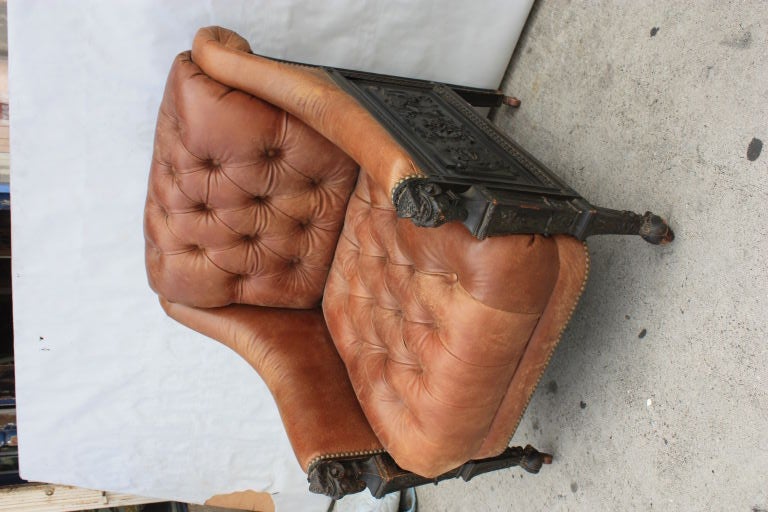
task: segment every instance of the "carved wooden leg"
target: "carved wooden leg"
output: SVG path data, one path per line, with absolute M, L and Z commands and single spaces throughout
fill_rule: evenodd
M 649 211 L 642 215 L 629 211 L 620 211 L 599 207 L 594 207 L 583 213 L 585 217 L 583 238 L 594 235 L 607 234 L 621 234 L 638 235 L 648 242 L 655 245 L 661 245 L 669 243 L 674 240 L 674 233 L 665 220 Z
M 501 236 L 509 234 L 570 234 L 582 241 L 590 236 L 607 234 L 638 235 L 648 242 L 654 244 L 665 244 L 674 240 L 674 233 L 664 219 L 650 212 L 641 215 L 630 211 L 622 211 L 594 206 L 581 197 L 567 198 L 548 197 L 540 194 L 514 191 L 492 190 L 482 186 L 472 186 L 462 192 L 456 192 L 422 177 L 404 179 L 395 187 L 392 198 L 399 217 L 412 219 L 415 224 L 422 227 L 436 227 L 451 221 L 462 221 L 474 236 L 480 239 L 490 236 Z
M 308 469 L 308 479 L 310 492 L 327 495 L 337 500 L 348 494 L 359 492 L 367 487 L 375 498 L 379 498 L 391 492 L 407 488 L 459 477 L 467 481 L 478 475 L 492 471 L 518 466 L 530 473 L 537 474 L 544 464 L 551 464 L 552 455 L 540 452 L 528 444 L 525 448 L 517 447 L 509 447 L 500 455 L 486 459 L 472 460 L 455 469 L 434 478 L 426 478 L 404 470 L 398 466 L 388 454 L 379 454 L 374 456 L 330 459 L 318 461 Z

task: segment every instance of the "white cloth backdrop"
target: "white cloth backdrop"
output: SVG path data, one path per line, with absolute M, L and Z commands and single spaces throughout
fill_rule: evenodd
M 229 350 L 167 319 L 146 283 L 143 256 L 142 214 L 156 115 L 169 67 L 175 54 L 189 48 L 197 27 L 217 24 L 236 30 L 250 41 L 255 52 L 288 59 L 493 88 L 498 86 L 533 0 L 411 1 L 378 0 L 206 1 L 83 1 L 11 0 L 9 10 L 14 303 L 18 408 L 22 475 L 28 479 L 202 503 L 212 495 L 248 489 L 272 492 L 278 510 L 325 510 L 326 500 L 308 493 L 305 477 L 295 460 L 269 392 L 252 369 Z

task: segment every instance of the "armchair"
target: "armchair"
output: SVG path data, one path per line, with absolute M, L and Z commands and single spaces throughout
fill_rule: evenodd
M 368 487 L 376 497 L 403 487 L 518 465 L 535 474 L 552 457 L 530 448 L 507 446 L 582 292 L 588 273 L 588 253 L 580 237 L 603 232 L 639 233 L 654 242 L 670 241 L 673 235 L 661 218 L 593 207 L 509 141 L 497 142 L 509 150 L 495 160 L 511 159 L 543 182 L 503 184 L 488 166 L 482 183 L 457 166 L 439 176 L 415 141 L 387 121 L 387 115 L 358 97 L 346 79 L 369 75 L 283 63 L 251 54 L 248 43 L 232 31 L 214 27 L 199 30 L 191 51 L 180 54 L 173 62 L 159 114 L 145 210 L 146 263 L 149 282 L 169 317 L 232 348 L 255 368 L 272 392 L 299 463 L 308 474 L 310 490 L 336 497 Z M 380 76 L 381 82 L 419 91 L 436 84 Z M 483 150 L 476 134 L 470 148 L 452 156 L 469 163 Z M 461 130 L 435 119 L 414 129 Z M 494 101 L 497 91 L 458 91 Z M 472 126 L 488 127 L 468 114 Z

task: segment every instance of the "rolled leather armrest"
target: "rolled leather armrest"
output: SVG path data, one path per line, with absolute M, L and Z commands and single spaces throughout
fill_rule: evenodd
M 224 84 L 249 93 L 285 110 L 305 122 L 352 157 L 388 195 L 403 178 L 424 175 L 409 155 L 374 117 L 351 96 L 342 90 L 322 68 L 282 63 L 252 54 L 248 42 L 235 32 L 219 27 L 206 27 L 198 30 L 193 43 L 192 59 L 207 75 Z
M 243 357 L 260 375 L 270 390 L 278 407 L 285 429 L 301 467 L 306 471 L 311 463 L 318 458 L 351 453 L 376 453 L 384 451 L 364 416 L 353 390 L 343 364 L 330 338 L 320 309 L 294 310 L 242 305 L 233 305 L 217 308 L 196 308 L 169 302 L 161 297 L 161 305 L 169 316 L 194 330 L 219 341 Z

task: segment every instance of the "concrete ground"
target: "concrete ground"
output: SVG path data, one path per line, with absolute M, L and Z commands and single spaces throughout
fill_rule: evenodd
M 505 92 L 523 100 L 520 110 L 505 108 L 495 114 L 497 124 L 592 202 L 602 206 L 644 212 L 647 208 L 669 219 L 678 237 L 670 247 L 654 247 L 635 237 L 598 237 L 590 239 L 591 271 L 588 287 L 514 438 L 512 444 L 530 444 L 555 454 L 555 462 L 535 477 L 514 469 L 481 476 L 469 483 L 454 481 L 418 489 L 421 511 L 692 510 L 768 512 L 768 296 L 768 148 L 760 154 L 760 141 L 768 142 L 768 5 L 763 1 L 594 1 L 538 0 L 503 83 Z

